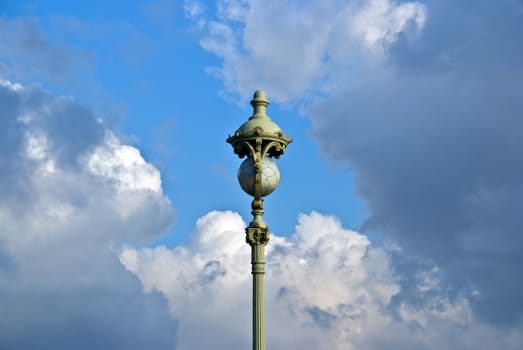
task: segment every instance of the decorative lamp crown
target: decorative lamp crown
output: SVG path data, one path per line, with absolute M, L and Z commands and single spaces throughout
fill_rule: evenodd
M 283 132 L 277 124 L 272 121 L 266 113 L 266 109 L 269 104 L 269 102 L 264 91 L 258 90 L 254 94 L 251 104 L 254 110 L 252 116 L 235 131 L 234 135 L 228 137 L 226 141 L 231 144 L 236 154 L 241 158 L 247 156 L 251 156 L 255 157 L 255 153 L 259 152 L 262 157 L 266 156 L 278 158 L 283 154 L 287 145 L 292 142 L 292 138 L 284 136 Z

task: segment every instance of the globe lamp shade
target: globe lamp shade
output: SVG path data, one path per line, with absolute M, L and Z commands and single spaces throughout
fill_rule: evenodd
M 280 180 L 280 173 L 276 162 L 271 157 L 264 157 L 262 162 L 261 181 L 261 196 L 264 197 L 272 193 L 278 185 Z M 255 196 L 255 166 L 253 157 L 248 156 L 242 163 L 238 171 L 238 179 L 241 187 L 248 195 Z

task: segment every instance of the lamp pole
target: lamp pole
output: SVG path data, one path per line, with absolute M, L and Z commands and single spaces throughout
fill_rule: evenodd
M 253 218 L 246 229 L 246 242 L 251 246 L 251 263 L 253 279 L 253 350 L 265 350 L 264 301 L 265 246 L 269 241 L 271 231 L 263 219 L 263 198 L 275 190 L 280 180 L 280 173 L 274 158 L 278 159 L 284 152 L 288 144 L 292 142 L 292 138 L 285 136 L 279 126 L 272 121 L 266 113 L 266 109 L 269 104 L 264 91 L 258 90 L 254 94 L 251 104 L 254 110 L 252 116 L 236 130 L 234 134 L 229 136 L 226 141 L 232 145 L 234 152 L 240 158 L 246 157 L 238 171 L 238 178 L 242 189 L 254 198 L 251 204 Z

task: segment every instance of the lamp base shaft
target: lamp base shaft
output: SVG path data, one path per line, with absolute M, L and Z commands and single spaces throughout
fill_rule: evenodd
M 253 350 L 265 350 L 265 337 L 264 302 L 264 269 L 265 261 L 264 252 L 265 244 L 251 244 L 252 254 L 252 260 L 251 258 L 253 281 Z

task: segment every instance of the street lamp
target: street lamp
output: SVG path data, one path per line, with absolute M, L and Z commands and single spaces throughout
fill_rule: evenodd
M 269 240 L 270 234 L 269 228 L 263 219 L 263 198 L 275 190 L 280 180 L 280 173 L 274 158 L 278 159 L 284 152 L 288 144 L 292 142 L 292 138 L 284 136 L 282 130 L 266 115 L 266 109 L 269 104 L 264 91 L 257 90 L 254 94 L 251 104 L 254 110 L 253 115 L 235 131 L 234 135 L 228 137 L 226 141 L 232 145 L 235 154 L 242 158 L 246 157 L 238 171 L 238 178 L 242 189 L 254 198 L 251 205 L 253 218 L 246 229 L 246 241 L 251 247 L 251 260 L 253 280 L 253 350 L 265 350 L 264 308 L 263 285 L 263 277 L 265 269 L 264 249 Z

